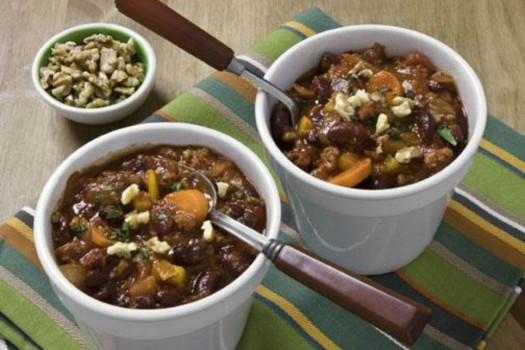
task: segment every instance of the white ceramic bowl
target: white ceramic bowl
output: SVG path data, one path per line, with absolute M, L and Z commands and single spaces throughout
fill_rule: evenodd
M 327 51 L 337 53 L 368 48 L 377 42 L 385 45 L 388 55 L 406 55 L 415 50 L 427 55 L 436 66 L 454 76 L 468 116 L 469 126 L 469 141 L 463 152 L 448 166 L 440 172 L 420 182 L 399 188 L 380 190 L 368 190 L 342 187 L 325 182 L 311 176 L 297 167 L 279 150 L 270 133 L 270 116 L 275 100 L 260 90 L 257 95 L 255 107 L 257 127 L 270 159 L 286 191 L 302 236 L 309 248 L 318 254 L 344 267 L 362 274 L 378 274 L 392 271 L 405 265 L 418 256 L 431 241 L 443 216 L 451 192 L 468 171 L 480 142 L 486 123 L 486 103 L 483 89 L 474 71 L 460 55 L 440 41 L 418 32 L 402 28 L 378 25 L 357 25 L 332 30 L 310 37 L 287 51 L 270 67 L 264 77 L 284 89 L 289 89 L 297 77 L 318 63 L 322 54 Z
M 117 121 L 129 115 L 142 105 L 148 96 L 154 86 L 156 71 L 156 57 L 152 48 L 145 38 L 134 31 L 119 25 L 103 23 L 93 23 L 75 26 L 65 30 L 57 34 L 47 41 L 39 50 L 34 60 L 31 73 L 34 86 L 44 100 L 54 108 L 58 114 L 74 121 L 85 124 L 105 124 Z M 145 79 L 136 91 L 126 99 L 118 103 L 104 107 L 99 108 L 89 109 L 71 106 L 65 104 L 56 99 L 41 86 L 39 75 L 39 69 L 46 64 L 53 45 L 58 42 L 65 42 L 70 40 L 80 43 L 85 37 L 99 33 L 108 34 L 112 35 L 116 39 L 122 41 L 126 41 L 130 38 L 134 39 L 139 58 L 145 65 Z
M 217 292 L 196 302 L 171 308 L 151 310 L 140 310 L 123 308 L 100 302 L 77 289 L 62 275 L 54 258 L 50 218 L 71 174 L 92 164 L 111 153 L 120 151 L 134 145 L 146 144 L 199 145 L 206 146 L 235 161 L 242 172 L 251 180 L 266 203 L 267 216 L 266 235 L 270 238 L 277 238 L 280 221 L 280 202 L 278 192 L 270 173 L 260 159 L 245 146 L 228 136 L 208 128 L 187 124 L 156 123 L 133 126 L 115 131 L 98 138 L 83 146 L 67 158 L 56 170 L 45 185 L 37 206 L 34 228 L 35 234 L 35 243 L 40 261 L 58 297 L 79 322 L 85 325 L 84 329 L 99 348 L 135 350 L 152 349 L 173 349 L 196 350 L 234 349 L 240 338 L 251 304 L 251 297 L 269 268 L 269 261 L 260 253 L 249 268 L 229 285 Z

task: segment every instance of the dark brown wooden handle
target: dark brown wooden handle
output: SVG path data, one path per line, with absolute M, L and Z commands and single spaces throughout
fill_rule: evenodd
M 417 339 L 430 318 L 432 310 L 388 289 L 366 278 L 342 269 L 319 257 L 294 247 L 285 245 L 274 261 L 276 267 L 286 274 L 350 311 L 408 345 L 412 345 Z
M 204 62 L 218 70 L 223 70 L 226 68 L 233 57 L 233 51 L 227 46 L 164 4 L 157 0 L 115 0 L 116 6 L 120 12 L 129 17 L 163 37 Z

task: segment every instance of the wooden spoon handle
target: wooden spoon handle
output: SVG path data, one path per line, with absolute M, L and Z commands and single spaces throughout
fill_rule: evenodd
M 163 37 L 204 62 L 218 70 L 224 70 L 228 65 L 233 57 L 233 50 L 164 4 L 157 0 L 115 0 L 116 6 L 120 12 L 129 17 Z
M 431 310 L 366 278 L 344 270 L 321 258 L 297 248 L 285 245 L 280 251 L 274 261 L 276 267 L 286 274 L 350 311 L 403 342 L 409 345 L 413 344 L 417 339 L 430 318 Z

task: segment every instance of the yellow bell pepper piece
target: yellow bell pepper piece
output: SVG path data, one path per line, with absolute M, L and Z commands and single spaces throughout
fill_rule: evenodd
M 151 200 L 153 201 L 159 198 L 159 188 L 157 178 L 154 170 L 153 169 L 149 169 L 146 173 L 147 177 L 147 185 Z

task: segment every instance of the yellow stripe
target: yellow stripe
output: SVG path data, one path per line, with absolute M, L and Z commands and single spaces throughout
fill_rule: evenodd
M 33 230 L 28 226 L 16 217 L 12 217 L 6 221 L 6 223 L 17 231 L 19 232 L 30 241 L 34 242 L 33 234 Z
M 476 214 L 456 201 L 452 199 L 448 206 L 455 211 L 459 213 L 472 222 L 483 228 L 490 233 L 495 237 L 511 246 L 521 253 L 525 255 L 525 243 L 508 234 L 504 231 Z
M 260 284 L 257 290 L 258 294 L 271 301 L 277 305 L 287 314 L 309 335 L 327 350 L 343 350 L 337 346 L 334 342 L 318 329 L 308 318 L 289 301 L 273 292 Z
M 525 162 L 516 157 L 505 150 L 484 139 L 481 139 L 480 146 L 487 151 L 498 157 L 514 167 L 518 169 L 523 172 L 525 172 Z
M 304 35 L 308 37 L 312 36 L 316 34 L 314 31 L 307 27 L 303 24 L 295 21 L 290 21 L 286 23 L 284 25 L 292 28 L 298 31 Z
M 485 349 L 486 345 L 486 341 L 482 341 L 484 340 L 480 341 L 476 348 L 477 350 L 481 350 Z

